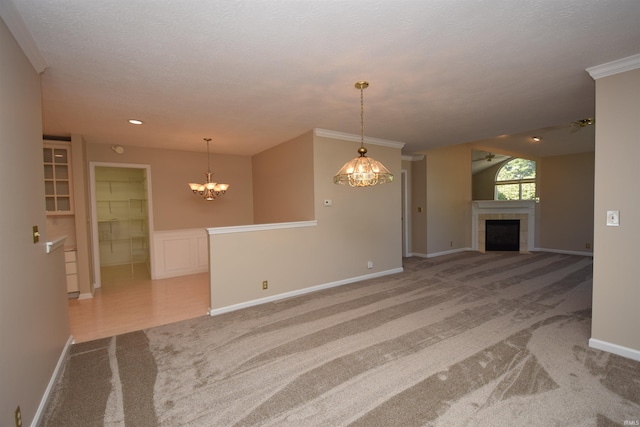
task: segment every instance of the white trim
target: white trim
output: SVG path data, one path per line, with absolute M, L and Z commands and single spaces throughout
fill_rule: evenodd
M 439 257 L 440 256 L 458 253 L 471 251 L 473 249 L 469 248 L 457 248 L 459 249 L 454 249 L 445 251 L 432 253 L 424 255 L 420 254 L 421 255 L 416 255 L 419 256 L 429 258 Z
M 35 70 L 40 75 L 48 66 L 46 59 L 24 21 L 13 1 L 9 0 L 0 1 L 0 15 L 25 55 L 29 60 Z
M 408 254 L 408 257 L 416 257 L 425 258 L 429 258 L 429 255 L 427 254 L 415 252 L 410 252 L 412 253 Z
M 588 68 L 586 70 L 594 80 L 605 77 L 633 70 L 640 68 L 640 53 L 635 55 L 631 56 Z
M 593 257 L 593 253 L 591 252 L 572 251 L 568 250 L 553 249 L 545 248 L 534 248 L 534 250 L 532 251 L 539 252 L 546 252 L 553 253 L 566 254 L 573 255 L 586 256 Z
M 314 130 L 314 135 L 316 136 L 349 141 L 361 142 L 361 135 L 358 135 L 340 132 L 316 128 Z M 364 136 L 364 140 L 365 144 L 382 146 L 395 148 L 402 149 L 406 143 L 401 142 L 388 140 L 369 137 Z
M 289 222 L 277 223 L 236 226 L 206 228 L 208 235 L 226 234 L 272 230 L 281 229 L 285 229 L 307 227 L 317 226 L 317 220 L 313 220 L 311 221 Z
M 638 361 L 640 361 L 640 350 L 633 349 L 615 344 L 592 338 L 589 338 L 589 346 L 593 348 L 611 353 L 627 358 Z
M 425 157 L 424 153 L 419 155 L 401 155 L 401 160 L 408 161 L 420 161 L 424 159 Z
M 50 253 L 54 250 L 60 247 L 63 247 L 66 239 L 68 237 L 65 235 L 51 241 L 46 242 L 46 253 Z
M 365 275 L 314 286 L 299 290 L 284 293 L 268 297 L 245 302 L 225 307 L 214 309 L 209 309 L 209 315 L 213 316 L 242 309 L 276 301 L 326 289 L 338 286 L 344 285 L 369 279 L 376 278 L 403 272 L 403 268 L 399 268 L 393 269 Z
M 72 336 L 69 337 L 62 351 L 44 394 L 41 400 L 33 419 L 31 426 L 36 427 L 41 424 L 41 419 L 47 406 L 51 394 L 63 370 L 70 348 L 74 341 Z
M 93 294 L 91 293 L 81 293 L 80 295 L 79 293 L 78 300 L 92 299 L 93 298 Z

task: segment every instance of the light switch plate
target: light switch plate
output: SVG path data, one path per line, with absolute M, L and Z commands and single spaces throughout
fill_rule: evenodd
M 607 211 L 607 220 L 606 225 L 609 226 L 619 226 L 619 211 L 617 210 L 609 210 L 611 211 Z

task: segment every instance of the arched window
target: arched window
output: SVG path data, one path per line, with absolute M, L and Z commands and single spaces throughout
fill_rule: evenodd
M 503 165 L 498 172 L 496 176 L 495 189 L 495 200 L 534 200 L 536 196 L 536 162 L 531 160 L 520 158 L 514 158 Z

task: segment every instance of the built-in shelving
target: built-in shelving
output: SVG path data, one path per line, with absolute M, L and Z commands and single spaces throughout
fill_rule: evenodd
M 132 273 L 134 264 L 149 263 L 148 208 L 146 197 L 146 182 L 144 178 L 144 170 L 112 168 L 96 168 L 96 200 L 98 235 L 100 250 L 100 266 L 131 264 Z
M 72 182 L 71 161 L 71 150 L 69 145 L 61 143 L 57 144 L 49 143 L 45 141 L 43 145 L 44 180 L 45 186 L 45 203 L 47 215 L 70 215 L 74 213 L 73 204 Z

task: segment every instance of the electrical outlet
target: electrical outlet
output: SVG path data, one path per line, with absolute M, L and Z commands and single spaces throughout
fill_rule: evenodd
M 620 222 L 619 224 L 620 218 L 619 219 L 620 212 L 617 210 L 613 210 L 611 211 L 607 211 L 607 218 L 606 225 L 609 226 L 619 226 Z
M 19 407 L 18 405 L 15 411 L 15 423 L 16 427 L 22 427 L 22 421 L 20 405 Z
M 586 249 L 590 249 L 591 248 L 591 244 L 590 243 L 586 243 Z
M 267 290 L 268 288 L 268 281 L 266 280 L 265 279 L 262 283 L 262 288 L 263 290 Z

